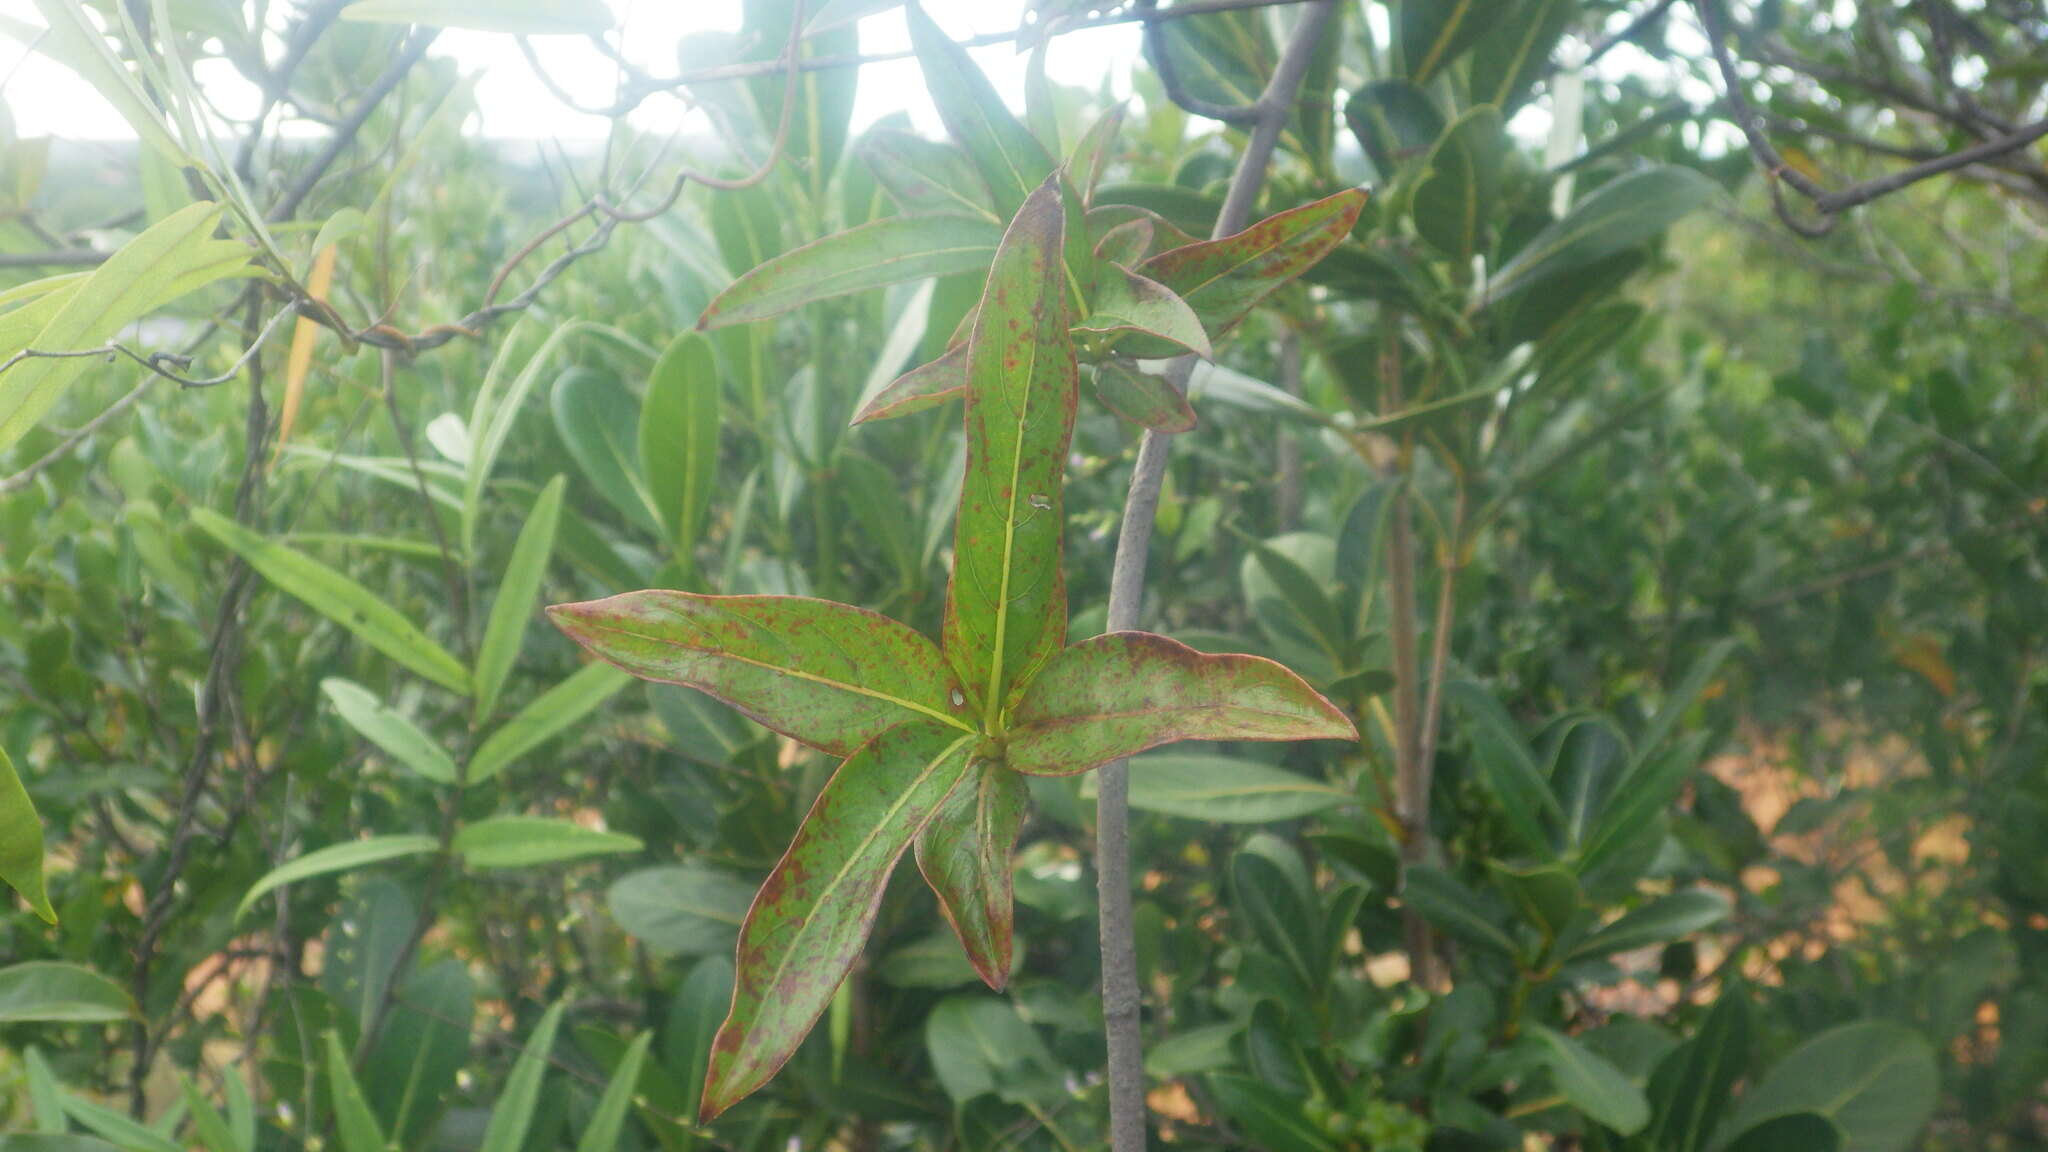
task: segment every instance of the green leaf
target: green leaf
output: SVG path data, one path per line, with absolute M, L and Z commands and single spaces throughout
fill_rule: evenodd
M 1165 744 L 1181 741 L 1357 739 L 1357 732 L 1344 714 L 1282 665 L 1253 655 L 1207 655 L 1166 637 L 1140 632 L 1116 632 L 1089 638 L 1056 654 L 1032 681 L 1017 705 L 1008 737 L 1007 762 L 1018 771 L 1036 775 L 1068 775 Z
M 1529 1032 L 1542 1046 L 1545 1065 L 1550 1069 L 1556 1089 L 1572 1105 L 1587 1116 L 1626 1137 L 1644 1128 L 1650 1120 L 1649 1104 L 1642 1090 L 1614 1065 L 1570 1037 L 1540 1025 L 1530 1025 Z
M 129 1117 L 126 1113 L 65 1091 L 61 1096 L 65 1112 L 75 1121 L 127 1152 L 185 1152 L 178 1142 Z
M 1575 918 L 1581 907 L 1583 896 L 1574 874 L 1568 868 L 1556 864 L 1527 868 L 1518 868 L 1489 860 L 1488 868 L 1496 884 L 1509 895 L 1516 905 L 1542 932 L 1548 941 L 1557 938 Z
M 1475 254 L 1485 250 L 1487 223 L 1493 214 L 1499 179 L 1499 163 L 1505 149 L 1499 110 L 1483 105 L 1470 109 L 1453 122 L 1433 148 L 1426 163 L 1427 174 L 1417 182 L 1410 208 L 1418 233 L 1464 269 Z
M 723 701 L 766 727 L 828 752 L 841 756 L 901 722 L 924 717 L 965 731 L 964 700 L 938 650 L 915 630 L 867 610 L 834 602 L 793 596 L 713 596 L 653 589 L 548 609 L 562 631 L 597 655 L 640 678 L 689 686 Z
M 1352 794 L 1345 789 L 1258 762 L 1210 754 L 1156 753 L 1132 758 L 1129 767 L 1129 803 L 1133 809 L 1213 823 L 1257 824 L 1293 820 L 1355 802 Z
M 1556 832 L 1564 818 L 1553 793 L 1514 722 L 1487 688 L 1470 681 L 1455 681 L 1449 687 L 1448 696 L 1467 724 L 1483 779 L 1498 800 L 1498 809 L 1523 850 L 1546 860 L 1553 854 Z
M 643 842 L 629 835 L 586 828 L 565 819 L 506 815 L 463 826 L 453 838 L 452 849 L 471 869 L 488 870 L 516 869 L 584 859 L 593 856 L 640 851 Z
M 1414 866 L 1405 870 L 1400 894 L 1403 904 L 1451 935 L 1510 956 L 1516 953 L 1516 944 L 1499 926 L 1500 917 L 1478 895 L 1442 870 L 1428 866 Z
M 342 10 L 342 19 L 367 22 L 423 25 L 525 35 L 570 34 L 600 34 L 613 27 L 612 15 L 602 0 L 357 0 Z
M 1660 897 L 1626 914 L 1590 935 L 1571 953 L 1574 959 L 1595 957 L 1673 941 L 1726 919 L 1732 910 L 1726 896 L 1708 889 L 1687 889 Z
M 1644 243 L 1718 194 L 1717 186 L 1694 170 L 1672 166 L 1657 166 L 1627 173 L 1604 184 L 1578 203 L 1562 220 L 1556 221 L 1530 240 L 1495 273 L 1488 287 L 1491 300 L 1500 301 Z
M 61 1086 L 38 1049 L 31 1044 L 23 1052 L 24 1077 L 30 1113 L 33 1118 L 36 1133 L 45 1135 L 63 1134 L 68 1126 L 63 1107 Z
M 988 204 L 988 192 L 972 162 L 959 148 L 945 143 L 927 140 L 908 132 L 876 128 L 865 135 L 858 149 L 878 180 L 907 215 L 954 214 L 982 217 L 999 222 Z
M 566 480 L 558 474 L 543 488 L 521 528 L 493 603 L 476 661 L 474 717 L 480 722 L 489 717 L 517 658 L 552 553 Z
M 1706 1137 L 1715 1124 L 1724 1119 L 1732 1086 L 1745 1073 L 1749 1040 L 1746 992 L 1737 984 L 1725 984 L 1715 1004 L 1695 1036 L 1664 1057 L 1653 1071 L 1647 1091 L 1655 1121 L 1642 1135 L 1643 1146 L 1656 1152 L 1698 1152 L 1707 1147 Z
M 1383 180 L 1392 180 L 1403 163 L 1426 152 L 1443 134 L 1446 120 L 1428 95 L 1406 80 L 1382 80 L 1353 91 L 1345 106 L 1345 120 Z
M 963 47 L 951 40 L 928 16 L 920 3 L 912 2 L 906 6 L 910 39 L 934 105 L 951 138 L 964 149 L 989 191 L 997 220 L 1013 218 L 1034 190 L 1054 172 L 1054 165 L 1043 144 L 1014 116 Z
M 582 719 L 631 682 L 631 677 L 608 664 L 591 663 L 540 695 L 487 737 L 472 756 L 468 765 L 467 782 L 474 784 L 493 779 L 517 759 Z
M 239 242 L 213 238 L 222 208 L 209 202 L 188 206 L 136 236 L 84 279 L 0 318 L 0 362 L 25 347 L 43 351 L 76 351 L 101 347 L 134 322 L 190 292 L 223 279 L 251 274 L 250 248 Z M 12 446 L 48 413 L 65 391 L 98 362 L 96 357 L 31 358 L 13 364 L 0 378 L 0 451 Z M 33 332 L 22 330 L 39 321 Z
M 34 911 L 49 924 L 56 924 L 57 917 L 49 902 L 43 876 L 44 833 L 37 812 L 4 748 L 0 748 L 0 880 L 19 892 Z
M 470 688 L 468 672 L 458 660 L 408 621 L 398 610 L 349 577 L 296 550 L 259 535 L 211 509 L 195 508 L 190 515 L 195 525 L 246 561 L 258 574 L 405 667 L 453 691 L 466 694 Z
M 1404 0 L 1399 4 L 1395 39 L 1403 69 L 1408 79 L 1416 85 L 1425 85 L 1486 33 L 1498 19 L 1497 5 L 1478 0 Z
M 889 217 L 837 233 L 784 253 L 745 273 L 712 301 L 698 321 L 698 328 L 707 330 L 761 320 L 816 301 L 922 278 L 984 270 L 989 265 L 1002 231 L 990 219 L 951 215 Z
M 592 488 L 619 512 L 643 530 L 658 531 L 654 498 L 643 482 L 638 451 L 639 405 L 622 380 L 610 371 L 575 366 L 559 375 L 550 393 L 550 409 L 558 434 Z
M 1145 261 L 1136 271 L 1177 294 L 1194 309 L 1210 339 L 1220 339 L 1267 296 L 1318 262 L 1349 235 L 1367 198 L 1364 190 L 1348 189 L 1335 195 L 1271 216 L 1234 235 L 1168 250 Z M 1143 349 L 1129 354 L 1148 355 Z
M 352 870 L 392 860 L 438 852 L 439 844 L 434 837 L 423 835 L 392 835 L 347 841 L 310 852 L 275 869 L 260 879 L 243 898 L 236 912 L 237 919 L 244 915 L 257 899 L 278 887 L 313 877 Z
M 982 759 L 970 766 L 967 779 L 947 797 L 918 835 L 915 844 L 916 862 L 977 974 L 992 988 L 999 991 L 1006 986 L 1013 957 L 1013 879 L 1011 857 L 1030 805 L 1024 779 L 998 761 Z
M 977 995 L 943 999 L 925 1019 L 925 1042 L 935 1076 L 956 1107 L 985 1094 L 1018 1101 L 1055 1100 L 1065 1095 L 1062 1070 L 1041 1038 L 1009 1000 Z
M 126 1152 L 120 1146 L 97 1138 L 73 1134 L 58 1133 L 54 1134 L 30 1134 L 0 1135 L 0 1152 Z
M 429 736 L 362 686 L 341 678 L 329 678 L 321 681 L 321 688 L 339 715 L 360 734 L 396 761 L 427 779 L 440 783 L 454 783 L 457 775 L 456 765 L 446 752 Z
M 1733 640 L 1723 640 L 1710 645 L 1694 662 L 1671 692 L 1636 744 L 1634 768 L 1639 769 L 1676 731 L 1685 714 L 1702 696 L 1722 664 L 1733 651 L 1735 644 Z M 1629 781 L 1625 778 L 1620 785 L 1625 788 Z
M 606 903 L 620 927 L 658 955 L 724 954 L 731 949 L 754 895 L 753 886 L 727 873 L 695 863 L 657 867 L 630 873 L 611 884 Z
M 1632 769 L 1615 787 L 1578 851 L 1577 866 L 1582 877 L 1592 877 L 1630 855 L 1627 850 L 1657 824 L 1697 765 L 1706 734 L 1697 733 L 1667 751 Z
M 1141 349 L 1169 348 L 1172 355 L 1185 350 L 1207 358 L 1214 354 L 1201 320 L 1187 302 L 1162 285 L 1112 262 L 1097 262 L 1097 289 L 1088 315 L 1073 326 L 1075 331 L 1130 336 L 1118 345 L 1130 344 Z M 1147 353 L 1126 351 L 1126 355 L 1139 356 Z
M 1471 74 L 1475 102 L 1490 104 L 1509 116 L 1527 99 L 1530 90 L 1548 66 L 1552 50 L 1579 14 L 1580 0 L 1522 0 L 1487 20 L 1487 29 L 1474 46 Z
M 349 1055 L 344 1051 L 339 1034 L 330 1028 L 323 1035 L 325 1063 L 336 1127 L 343 1152 L 386 1152 L 385 1141 L 376 1117 L 366 1100 L 352 1070 Z
M 964 775 L 976 736 L 933 721 L 918 720 L 889 730 L 846 759 L 819 796 L 793 842 L 759 893 L 741 932 L 736 986 L 731 1011 L 713 1043 L 700 1110 L 706 1122 L 766 1082 L 787 1060 L 831 1000 L 869 935 L 890 870 L 920 829 Z
M 128 993 L 113 981 L 85 967 L 67 963 L 36 961 L 0 968 L 0 1024 L 31 1022 L 58 1023 L 101 1023 L 127 1020 L 136 1016 L 136 1008 Z
M 687 562 L 702 538 L 712 491 L 716 484 L 722 412 L 718 371 L 712 342 L 699 332 L 685 332 L 670 344 L 652 370 L 640 411 L 639 458 L 646 486 L 675 555 Z
M 1063 477 L 1076 412 L 1078 371 L 1068 329 L 1064 274 L 1059 257 L 1063 224 L 1059 187 L 1050 180 L 1035 190 L 1010 226 L 994 261 L 970 339 L 965 420 L 968 456 L 955 527 L 954 563 L 944 613 L 944 651 L 990 731 L 1017 691 L 1063 644 L 1067 620 L 1061 553 L 1064 528 Z
M 247 1152 L 236 1136 L 229 1121 L 201 1091 L 188 1075 L 181 1070 L 178 1075 L 181 1100 L 191 1117 L 195 1136 L 207 1152 Z M 233 1081 L 237 1074 L 230 1069 L 223 1081 Z
M 932 408 L 955 396 L 963 394 L 967 386 L 968 345 L 964 343 L 950 349 L 943 355 L 899 376 L 874 395 L 851 420 L 854 424 L 906 415 Z
M 1775 1117 L 1744 1130 L 1724 1147 L 1723 1152 L 1844 1152 L 1846 1139 L 1840 1128 L 1823 1115 L 1811 1112 L 1802 1112 Z
M 612 1152 L 618 1146 L 629 1110 L 633 1106 L 639 1079 L 654 1037 L 653 1032 L 644 1032 L 635 1038 L 613 1073 L 577 1144 L 577 1152 Z
M 1134 361 L 1118 357 L 1096 364 L 1093 376 L 1095 394 L 1105 407 L 1129 422 L 1164 433 L 1177 433 L 1191 430 L 1197 423 L 1196 414 L 1185 396 L 1166 377 L 1141 371 Z
M 1221 1111 L 1249 1136 L 1253 1146 L 1271 1152 L 1336 1152 L 1337 1147 L 1320 1128 L 1305 1117 L 1299 1100 L 1255 1079 L 1235 1074 L 1215 1074 L 1208 1079 Z
M 1719 1130 L 1739 1134 L 1767 1120 L 1812 1112 L 1826 1118 L 1843 1133 L 1842 1152 L 1901 1152 L 1914 1146 L 1936 1109 L 1941 1078 L 1933 1049 L 1917 1031 L 1892 1022 L 1865 1020 L 1839 1026 L 1806 1040 L 1782 1059 L 1740 1099 L 1734 1113 Z M 1716 1142 L 1717 1152 L 1727 1145 Z
M 86 14 L 85 6 L 65 0 L 37 0 L 36 6 L 47 23 L 47 31 L 22 22 L 8 31 L 18 40 L 71 69 L 123 117 L 162 168 L 183 168 L 194 161 L 171 135 L 166 118 L 132 70 L 117 56 Z
M 487 1124 L 479 1152 L 519 1152 L 524 1145 L 537 1107 L 549 1057 L 565 1006 L 558 1002 L 546 1011 L 516 1062 Z

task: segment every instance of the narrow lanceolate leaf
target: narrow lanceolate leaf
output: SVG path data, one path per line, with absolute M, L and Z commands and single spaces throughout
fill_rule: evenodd
M 318 876 L 348 871 L 395 859 L 435 853 L 440 845 L 434 837 L 423 835 L 391 835 L 343 842 L 310 852 L 273 870 L 252 886 L 237 908 L 236 917 L 240 917 L 262 896 L 283 885 Z
M 474 715 L 479 721 L 489 716 L 518 655 L 553 548 L 566 479 L 558 474 L 543 488 L 517 538 L 492 607 L 476 663 Z
M 479 1152 L 517 1152 L 525 1143 L 537 1109 L 555 1039 L 564 1010 L 563 1004 L 558 1003 L 548 1008 L 516 1062 L 492 1111 Z
M 936 722 L 919 720 L 883 733 L 844 762 L 818 798 L 790 846 L 761 889 L 741 931 L 732 1009 L 712 1044 L 700 1115 L 706 1122 L 766 1082 L 786 1062 L 830 1002 L 868 937 L 891 869 L 919 831 L 961 779 L 977 736 Z
M 1011 224 L 994 261 L 969 343 L 965 422 L 968 457 L 955 529 L 955 555 L 944 620 L 945 651 L 991 728 L 1015 688 L 1064 645 L 1067 607 L 1061 567 L 1064 468 L 1076 411 L 1077 367 L 1069 333 L 1061 250 L 1063 222 L 1059 188 L 1050 180 L 1035 190 Z
M 1096 288 L 1090 314 L 1074 326 L 1076 330 L 1116 335 L 1129 334 L 1149 345 L 1166 345 L 1172 355 L 1189 351 L 1207 358 L 1214 354 L 1201 321 L 1189 303 L 1159 283 L 1116 264 L 1097 261 Z
M 638 432 L 640 462 L 646 487 L 676 555 L 688 560 L 702 537 L 712 488 L 715 484 L 721 426 L 720 382 L 712 341 L 700 333 L 687 332 L 672 341 L 654 366 L 643 401 Z
M 136 1016 L 136 1005 L 122 986 L 90 969 L 69 963 L 37 961 L 0 968 L 0 1025 L 24 1022 L 70 1023 L 99 1023 L 123 1020 Z
M 946 800 L 916 839 L 916 861 L 977 973 L 994 990 L 1006 986 L 1013 954 L 1014 907 L 1011 856 L 1028 809 L 1029 795 L 1022 777 L 996 760 L 977 760 L 960 786 Z
M 361 735 L 400 764 L 427 779 L 440 783 L 453 783 L 456 778 L 456 767 L 452 759 L 440 745 L 402 714 L 391 708 L 366 688 L 342 678 L 329 678 L 322 681 L 321 688 L 338 715 Z
M 1115 357 L 1095 366 L 1094 389 L 1099 400 L 1119 416 L 1135 424 L 1166 433 L 1190 431 L 1196 424 L 1196 416 L 1186 397 L 1166 377 L 1141 371 L 1133 361 Z
M 1192 306 L 1211 340 L 1221 337 L 1268 295 L 1318 262 L 1349 235 L 1366 200 L 1365 191 L 1353 188 L 1268 218 L 1234 235 L 1175 248 L 1148 259 L 1136 272 L 1169 288 Z M 1131 355 L 1172 354 L 1132 350 Z
M 1012 217 L 1033 190 L 1055 170 L 1052 160 L 1039 140 L 1013 115 L 964 48 L 947 36 L 928 16 L 918 2 L 907 5 L 910 39 L 934 102 L 950 136 L 965 150 L 989 190 L 999 220 Z
M 823 751 L 843 756 L 900 722 L 925 719 L 964 731 L 969 727 L 964 699 L 937 648 L 913 629 L 870 611 L 829 601 L 791 596 L 712 596 L 652 589 L 549 609 L 550 616 L 570 637 L 600 657 L 640 678 L 693 687 L 725 702 L 765 726 Z
M 1007 761 L 1017 771 L 1040 775 L 1069 775 L 1161 745 L 1179 741 L 1356 739 L 1356 731 L 1345 715 L 1282 665 L 1253 655 L 1206 655 L 1169 638 L 1141 632 L 1116 632 L 1093 637 L 1060 651 L 1036 676 L 1018 704 L 1008 736 Z
M 517 759 L 568 728 L 632 682 L 630 676 L 611 665 L 592 662 L 547 690 L 489 735 L 471 757 L 467 771 L 467 783 L 476 784 L 495 778 Z
M 912 280 L 981 270 L 987 266 L 1002 232 L 990 219 L 955 215 L 890 217 L 831 235 L 776 257 L 742 275 L 712 301 L 698 321 L 699 329 L 713 329 L 767 318 L 816 301 Z
M 1497 189 L 1502 124 L 1498 110 L 1482 104 L 1459 117 L 1436 144 L 1426 162 L 1430 173 L 1417 184 L 1411 212 L 1420 235 L 1461 264 L 1468 264 L 1475 253 L 1482 251 Z
M 384 1152 L 385 1140 L 375 1114 L 367 1102 L 337 1032 L 330 1029 L 323 1034 L 325 1064 L 337 1132 L 343 1152 Z
M 578 860 L 594 856 L 638 851 L 643 845 L 635 836 L 588 828 L 566 820 L 525 816 L 508 816 L 489 819 L 461 828 L 450 846 L 469 868 L 481 870 L 516 869 Z
M 0 881 L 15 889 L 44 921 L 54 924 L 58 919 L 48 901 L 43 874 L 44 837 L 39 817 L 5 750 L 0 748 Z
M 462 664 L 391 605 L 354 580 L 303 553 L 264 537 L 211 509 L 194 509 L 192 523 L 245 560 L 258 574 L 405 667 L 453 691 L 466 694 L 470 689 L 470 676 Z
M 907 415 L 934 407 L 963 392 L 966 386 L 968 345 L 962 344 L 949 350 L 942 356 L 898 377 L 875 395 L 853 418 L 852 424 Z

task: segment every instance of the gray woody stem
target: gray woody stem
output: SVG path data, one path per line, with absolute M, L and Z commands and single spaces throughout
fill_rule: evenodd
M 1128 836 L 1128 782 L 1126 761 L 1116 761 L 1099 770 L 1096 844 L 1104 1009 L 1110 1095 L 1110 1141 L 1113 1152 L 1141 1152 L 1146 1146 L 1146 1110 L 1138 984 L 1132 918 Z M 1244 229 L 1316 47 L 1334 13 L 1334 0 L 1317 0 L 1306 8 L 1265 90 L 1255 104 L 1248 145 L 1240 159 L 1212 234 L 1220 238 Z M 1168 436 L 1148 430 L 1141 439 L 1117 543 L 1107 617 L 1108 631 L 1129 630 L 1138 624 L 1150 541 L 1169 450 Z M 1195 364 L 1192 356 L 1175 361 L 1168 378 L 1183 389 Z

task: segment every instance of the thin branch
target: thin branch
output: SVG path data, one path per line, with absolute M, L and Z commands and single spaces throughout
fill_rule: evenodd
M 439 33 L 439 29 L 428 27 L 414 32 L 398 55 L 365 92 L 354 108 L 332 133 L 323 149 L 297 177 L 286 192 L 268 213 L 268 220 L 274 223 L 289 219 L 343 152 L 347 150 L 377 107 L 400 83 L 425 54 Z
M 22 348 L 0 364 L 1 375 L 23 362 L 36 359 L 127 358 L 156 376 L 175 382 L 185 389 L 198 389 L 215 387 L 235 379 L 256 357 L 264 344 L 285 319 L 295 314 L 297 309 L 288 305 L 272 316 L 249 345 L 226 371 L 211 377 L 187 377 L 178 371 L 189 367 L 195 357 L 189 352 L 141 352 L 115 340 L 91 349 L 70 350 Z

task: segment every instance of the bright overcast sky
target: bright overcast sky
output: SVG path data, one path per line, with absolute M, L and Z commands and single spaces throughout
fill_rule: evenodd
M 32 0 L 0 0 L 0 77 L 6 77 L 5 98 L 21 135 L 111 140 L 131 135 L 117 113 L 71 72 L 39 55 L 24 56 L 25 47 L 9 37 L 10 26 L 41 23 Z M 602 137 L 606 121 L 569 110 L 541 88 L 509 35 L 448 31 L 432 50 L 481 75 L 478 93 L 485 134 L 519 138 Z M 675 73 L 674 47 L 680 37 L 700 30 L 738 30 L 742 0 L 609 0 L 622 22 L 624 52 L 641 67 L 656 76 Z M 1130 63 L 1138 54 L 1138 32 L 1132 25 L 1089 30 L 1062 37 L 1049 55 L 1048 70 L 1054 81 L 1093 88 L 1107 76 L 1118 93 L 1127 92 Z M 868 65 L 862 72 L 854 118 L 856 129 L 894 111 L 907 110 L 924 130 L 937 133 L 939 127 L 913 61 Z M 535 41 L 552 77 L 593 106 L 610 98 L 614 69 L 578 37 L 544 37 Z M 935 19 L 955 38 L 1016 29 L 1027 0 L 925 0 Z M 1025 58 L 1006 45 L 975 50 L 976 59 L 1013 104 L 1020 104 Z M 881 53 L 908 49 L 903 13 L 894 11 L 867 18 L 858 25 L 862 53 Z M 222 61 L 201 73 L 219 107 L 236 115 L 253 109 L 256 93 Z M 650 100 L 635 120 L 652 131 L 672 128 L 683 109 L 675 100 Z

